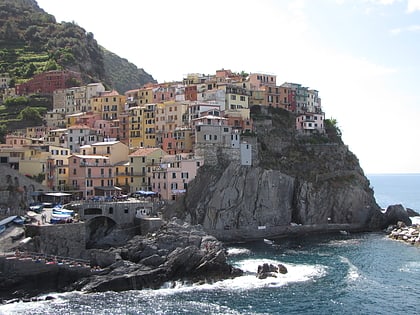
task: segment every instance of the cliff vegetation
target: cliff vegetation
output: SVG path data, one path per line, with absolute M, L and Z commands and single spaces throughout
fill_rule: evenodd
M 12 78 L 12 85 L 26 81 L 38 73 L 50 70 L 68 69 L 82 73 L 84 83 L 96 82 L 100 81 L 121 93 L 149 82 L 155 82 L 153 77 L 126 60 L 108 51 L 97 43 L 92 33 L 87 31 L 73 22 L 65 22 L 57 23 L 55 17 L 40 8 L 35 0 L 0 0 L 0 73 L 8 73 Z M 75 86 L 81 82 L 74 82 Z

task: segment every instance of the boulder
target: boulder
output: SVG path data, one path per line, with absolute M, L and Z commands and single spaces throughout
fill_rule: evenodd
M 286 267 L 282 264 L 279 264 L 276 266 L 272 264 L 264 263 L 263 265 L 259 265 L 257 271 L 257 278 L 260 279 L 265 279 L 268 277 L 277 277 L 279 273 L 281 274 L 285 274 L 288 272 Z
M 411 226 L 412 222 L 406 210 L 401 204 L 396 204 L 398 205 L 392 205 L 388 206 L 385 212 L 385 215 L 386 225 L 384 226 L 395 225 L 400 221 L 402 222 L 407 226 Z
M 406 208 L 407 212 L 409 217 L 420 216 L 420 214 L 414 210 L 410 208 Z

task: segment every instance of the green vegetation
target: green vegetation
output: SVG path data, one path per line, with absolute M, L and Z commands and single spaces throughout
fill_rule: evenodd
M 7 131 L 11 131 L 28 127 L 42 125 L 43 121 L 42 116 L 46 114 L 46 112 L 52 109 L 52 96 L 30 95 L 32 96 L 24 96 L 13 98 L 7 98 L 4 102 L 2 106 L 0 106 L 0 125 Z M 0 128 L 0 142 L 4 142 L 1 132 L 1 127 Z
M 325 119 L 324 121 L 324 125 L 326 132 L 327 135 L 330 140 L 330 141 L 343 144 L 341 137 L 342 135 L 342 133 L 339 127 L 338 128 L 338 123 L 336 119 L 332 118 L 328 119 Z
M 149 82 L 155 82 L 152 76 L 127 61 L 107 51 L 98 44 L 92 33 L 88 32 L 73 22 L 65 22 L 57 23 L 55 17 L 41 10 L 35 0 L 1 0 L 0 5 L 0 73 L 8 73 L 13 80 L 12 84 L 25 82 L 36 74 L 46 71 L 68 69 L 80 72 L 84 82 L 73 82 L 73 86 L 93 82 L 102 82 L 106 85 L 115 88 L 121 93 L 133 88 L 137 88 Z

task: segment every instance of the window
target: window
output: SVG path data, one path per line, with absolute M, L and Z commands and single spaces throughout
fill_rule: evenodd
M 173 179 L 176 178 L 176 173 L 174 172 L 173 171 L 172 176 Z

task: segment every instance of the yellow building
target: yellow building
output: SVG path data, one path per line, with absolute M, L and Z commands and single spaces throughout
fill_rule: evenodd
M 128 109 L 129 115 L 129 148 L 156 147 L 156 137 L 155 112 L 156 104 L 147 104 L 145 105 L 132 107 Z
M 151 190 L 150 177 L 151 172 L 153 167 L 159 165 L 161 158 L 166 155 L 166 152 L 159 148 L 140 148 L 134 152 L 129 155 L 129 159 L 130 165 L 128 171 L 130 175 L 130 191 L 133 192 L 140 190 L 144 190 L 146 191 Z
M 128 143 L 130 148 L 138 148 L 143 146 L 143 135 L 142 131 L 143 111 L 144 108 L 140 106 L 133 106 L 135 107 L 130 107 L 128 110 L 128 118 L 129 124 L 128 122 L 129 130 L 129 139 Z
M 120 95 L 115 90 L 111 92 L 102 92 L 99 96 L 95 96 L 92 100 L 92 112 L 101 114 L 101 119 L 106 120 L 113 120 L 118 119 L 120 114 L 124 112 L 125 110 L 126 97 L 124 95 Z

